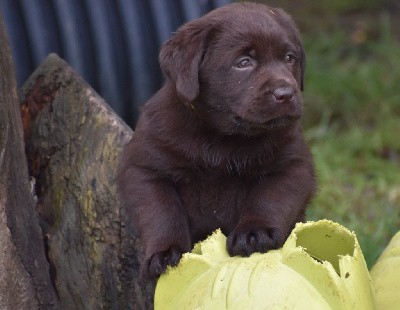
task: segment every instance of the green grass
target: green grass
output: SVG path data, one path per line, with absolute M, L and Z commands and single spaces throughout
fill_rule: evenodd
M 319 189 L 311 207 L 308 211 L 308 219 L 314 220 L 326 218 L 339 222 L 351 230 L 355 231 L 364 253 L 367 263 L 371 267 L 392 235 L 399 229 L 400 221 L 400 195 L 399 166 L 398 162 L 388 160 L 382 152 L 382 144 L 385 138 L 386 131 L 366 131 L 358 127 L 354 127 L 340 132 L 328 130 L 317 138 L 311 138 L 312 151 L 314 155 L 319 184 Z M 399 132 L 400 124 L 393 124 L 393 128 L 388 127 L 389 133 L 393 130 Z M 308 134 L 313 136 L 314 132 L 310 130 Z
M 383 14 L 377 24 L 377 36 L 372 39 L 366 39 L 362 42 L 354 42 L 349 33 L 340 28 L 336 31 L 328 34 L 323 32 L 304 37 L 305 47 L 308 55 L 305 96 L 307 107 L 304 121 L 307 135 L 314 155 L 319 184 L 319 191 L 308 212 L 308 219 L 313 220 L 324 218 L 332 219 L 355 231 L 367 262 L 370 268 L 396 231 L 400 230 L 400 44 L 392 36 L 389 17 Z
M 381 120 L 393 117 L 393 113 L 400 115 L 400 93 L 399 89 L 400 73 L 400 44 L 385 33 L 386 31 L 382 24 L 382 32 L 378 40 L 357 45 L 352 43 L 345 33 L 337 32 L 327 36 L 323 34 L 305 40 L 308 59 L 306 81 L 306 91 L 305 95 L 309 110 L 306 122 L 317 126 L 319 121 L 334 121 L 338 124 L 348 127 L 359 123 L 373 126 Z M 384 17 L 381 23 L 385 24 Z

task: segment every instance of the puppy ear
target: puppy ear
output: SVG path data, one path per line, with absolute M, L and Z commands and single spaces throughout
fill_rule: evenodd
M 162 46 L 159 56 L 160 65 L 163 72 L 166 77 L 174 82 L 178 96 L 188 103 L 192 102 L 198 97 L 199 91 L 199 69 L 201 61 L 205 52 L 206 41 L 209 30 L 206 25 L 193 22 L 185 25 L 180 28 L 175 35 Z

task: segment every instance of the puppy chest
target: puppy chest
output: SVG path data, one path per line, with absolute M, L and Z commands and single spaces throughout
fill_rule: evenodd
M 241 182 L 235 179 L 223 178 L 210 178 L 200 178 L 191 180 L 189 183 L 179 186 L 178 190 L 183 206 L 186 210 L 191 225 L 191 229 L 205 230 L 207 235 L 216 228 L 221 228 L 224 230 L 231 230 L 238 220 L 239 211 L 245 200 L 247 190 L 245 185 Z

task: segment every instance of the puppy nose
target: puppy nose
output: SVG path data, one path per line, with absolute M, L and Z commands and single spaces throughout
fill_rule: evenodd
M 287 102 L 293 99 L 294 91 L 292 87 L 279 87 L 274 90 L 272 94 L 277 102 Z

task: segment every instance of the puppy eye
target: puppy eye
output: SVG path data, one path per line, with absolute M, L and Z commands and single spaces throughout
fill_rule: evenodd
M 285 59 L 286 63 L 291 64 L 293 64 L 294 63 L 296 59 L 295 55 L 291 53 L 287 53 L 285 57 Z
M 247 56 L 245 57 L 243 57 L 238 60 L 235 65 L 236 68 L 243 69 L 248 68 L 253 66 L 253 62 L 251 58 Z

